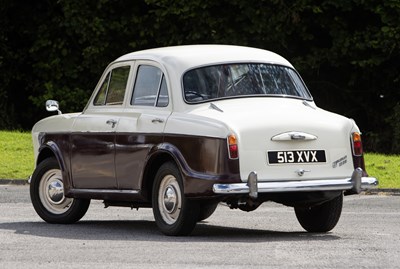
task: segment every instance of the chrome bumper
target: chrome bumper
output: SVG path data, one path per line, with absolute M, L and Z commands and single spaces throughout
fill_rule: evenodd
M 378 185 L 378 179 L 371 177 L 362 177 L 362 168 L 356 168 L 351 177 L 347 178 L 334 179 L 293 181 L 280 181 L 258 182 L 256 171 L 249 174 L 247 183 L 219 184 L 213 184 L 213 190 L 215 194 L 249 194 L 250 197 L 257 198 L 258 193 L 296 192 L 317 191 L 330 191 L 339 190 L 346 191 L 347 194 L 357 194 L 364 190 L 373 188 Z

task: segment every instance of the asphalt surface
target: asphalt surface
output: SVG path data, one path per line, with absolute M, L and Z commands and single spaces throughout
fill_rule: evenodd
M 129 208 L 112 208 L 104 209 L 101 201 L 93 201 L 85 217 L 78 223 L 71 225 L 57 225 L 44 223 L 35 213 L 29 199 L 29 186 L 0 185 L 0 268 L 189 268 L 400 268 L 400 196 L 376 195 L 362 195 L 345 197 L 343 212 L 340 221 L 333 231 L 325 234 L 304 232 L 295 217 L 293 209 L 273 203 L 265 203 L 258 210 L 248 213 L 230 209 L 220 205 L 211 217 L 197 225 L 192 235 L 188 237 L 166 237 L 159 232 L 154 221 L 151 209 L 130 210 Z

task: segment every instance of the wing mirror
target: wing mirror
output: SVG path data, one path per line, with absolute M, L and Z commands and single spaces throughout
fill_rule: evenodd
M 59 105 L 58 101 L 52 100 L 47 100 L 46 103 L 46 110 L 50 112 L 52 112 L 57 111 L 60 116 L 62 113 L 59 109 Z

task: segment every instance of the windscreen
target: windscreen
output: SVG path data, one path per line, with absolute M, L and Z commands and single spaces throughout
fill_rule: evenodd
M 244 64 L 226 64 L 203 67 L 191 70 L 185 73 L 183 80 L 184 94 L 186 102 L 191 103 L 199 103 L 215 99 L 251 96 L 281 96 L 298 98 L 311 100 L 312 98 L 297 72 L 291 68 L 284 66 L 269 64 L 248 63 Z

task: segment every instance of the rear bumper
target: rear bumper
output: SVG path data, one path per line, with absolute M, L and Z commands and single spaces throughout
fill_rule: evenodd
M 362 177 L 362 168 L 356 168 L 351 177 L 347 178 L 316 180 L 290 181 L 280 181 L 258 182 L 257 175 L 254 171 L 249 174 L 247 183 L 221 184 L 213 184 L 213 190 L 215 194 L 249 194 L 250 197 L 257 198 L 258 193 L 296 192 L 323 191 L 333 191 L 338 190 L 345 191 L 346 194 L 357 194 L 364 190 L 373 188 L 378 185 L 378 179 L 371 177 Z

